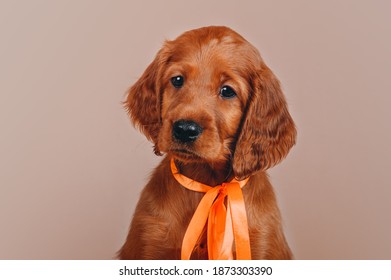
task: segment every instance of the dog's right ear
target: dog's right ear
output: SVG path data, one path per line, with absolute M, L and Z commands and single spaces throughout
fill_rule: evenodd
M 155 153 L 158 154 L 160 153 L 157 146 L 157 141 L 159 132 L 161 125 L 161 113 L 160 115 L 162 85 L 161 78 L 166 65 L 169 59 L 169 53 L 168 44 L 166 43 L 156 56 L 152 63 L 147 68 L 139 79 L 128 91 L 127 98 L 124 102 L 124 106 L 129 115 L 134 126 L 140 130 L 147 138 L 155 144 Z

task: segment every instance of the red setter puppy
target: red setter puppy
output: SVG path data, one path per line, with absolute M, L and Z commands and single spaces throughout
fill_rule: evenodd
M 247 220 L 244 231 L 248 235 L 252 259 L 290 259 L 292 255 L 283 233 L 280 215 L 273 190 L 265 170 L 280 162 L 295 143 L 296 131 L 278 80 L 262 59 L 258 51 L 240 35 L 226 27 L 206 27 L 186 32 L 173 41 L 167 41 L 140 78 L 130 89 L 125 104 L 134 125 L 139 128 L 153 144 L 156 155 L 166 154 L 144 189 L 138 202 L 126 241 L 119 253 L 119 259 L 180 259 L 184 237 L 190 222 L 204 194 L 184 187 L 172 174 L 171 160 L 180 174 L 210 187 L 218 186 L 235 178 L 239 180 L 248 179 L 242 189 Z M 207 229 L 209 221 L 191 248 L 191 259 L 210 259 Z M 239 241 L 233 240 L 231 244 L 233 258 L 242 245 L 234 246 Z M 226 197 L 223 204 L 228 207 Z M 240 225 L 236 230 L 244 230 Z

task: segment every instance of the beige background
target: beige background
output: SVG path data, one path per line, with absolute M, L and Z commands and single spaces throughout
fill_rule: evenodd
M 209 1 L 93 1 L 1 1 L 0 7 L 0 259 L 111 259 L 122 244 L 140 191 L 152 169 L 160 159 L 153 155 L 150 143 L 131 127 L 121 104 L 126 90 L 141 74 L 159 48 L 164 39 L 172 39 L 186 30 L 207 25 L 227 25 L 238 31 L 257 47 L 282 82 L 292 114 L 298 126 L 298 143 L 286 160 L 269 172 L 278 194 L 288 239 L 297 259 L 391 259 L 391 170 L 391 90 L 391 32 L 390 1 Z

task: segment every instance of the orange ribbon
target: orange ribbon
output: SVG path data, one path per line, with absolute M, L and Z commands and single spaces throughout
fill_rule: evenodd
M 232 247 L 235 240 L 236 256 L 237 260 L 247 260 L 251 259 L 251 255 L 247 217 L 243 196 L 241 188 L 247 183 L 248 178 L 239 182 L 234 178 L 231 182 L 212 187 L 193 180 L 179 173 L 174 161 L 172 158 L 171 163 L 171 171 L 176 180 L 183 186 L 188 189 L 199 192 L 205 192 L 191 220 L 184 237 L 182 245 L 181 260 L 189 260 L 196 244 L 199 239 L 206 222 L 208 222 L 207 231 L 208 255 L 210 260 L 226 260 L 233 259 Z M 225 199 L 227 202 L 225 206 Z

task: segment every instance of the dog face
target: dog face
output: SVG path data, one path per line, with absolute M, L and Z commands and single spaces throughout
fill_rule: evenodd
M 271 71 L 263 62 L 257 50 L 240 35 L 226 27 L 207 27 L 186 32 L 175 40 L 166 42 L 142 76 L 130 90 L 125 105 L 133 122 L 155 145 L 155 153 L 164 152 L 184 162 L 204 162 L 212 164 L 230 163 L 237 179 L 242 179 L 257 171 L 271 167 L 285 157 L 295 141 L 296 131 L 292 120 L 288 112 L 285 100 L 278 81 Z

